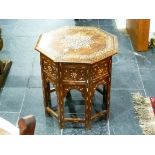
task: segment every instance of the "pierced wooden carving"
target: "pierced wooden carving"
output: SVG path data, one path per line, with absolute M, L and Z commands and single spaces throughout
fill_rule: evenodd
M 92 72 L 91 70 L 92 74 L 92 78 L 93 80 L 98 78 L 102 76 L 102 77 L 108 75 L 109 73 L 109 61 L 107 61 L 103 60 L 103 61 L 97 63 L 92 66 Z
M 79 90 L 84 98 L 85 98 L 86 94 L 85 96 L 86 92 L 86 87 L 83 85 L 63 85 L 63 93 L 65 97 L 67 95 L 67 91 L 68 92 L 73 89 Z
M 78 68 L 74 67 L 76 68 L 65 68 L 62 73 L 63 76 L 62 77 L 63 80 L 66 81 L 85 81 L 86 79 L 86 70 Z
M 58 63 L 60 64 L 55 63 L 47 57 L 41 54 L 41 63 L 42 71 L 43 89 L 44 95 L 45 107 L 50 115 L 54 116 L 58 119 L 60 123 L 60 127 L 63 128 L 64 126 L 64 120 L 66 121 L 67 120 L 73 122 L 84 122 L 86 127 L 90 127 L 90 124 L 91 120 L 103 115 L 108 116 L 109 110 L 110 92 L 111 70 L 111 57 L 94 64 L 82 64 Z M 85 120 L 82 120 L 78 118 L 64 118 L 64 103 L 63 99 L 72 88 L 80 91 L 85 100 Z M 92 95 L 93 97 L 95 91 L 99 84 L 105 84 L 107 87 L 106 103 L 107 111 L 101 114 L 97 114 L 92 116 Z M 50 88 L 48 87 L 49 83 L 50 82 L 56 86 L 56 93 L 58 97 L 57 99 L 58 103 L 58 109 L 57 113 L 53 111 L 50 108 Z
M 48 77 L 54 79 L 56 79 L 57 73 L 57 68 L 55 63 L 51 60 L 45 56 L 42 55 L 41 60 L 42 64 L 41 62 L 41 66 L 43 70 L 43 73 L 44 71 L 47 75 L 48 73 Z

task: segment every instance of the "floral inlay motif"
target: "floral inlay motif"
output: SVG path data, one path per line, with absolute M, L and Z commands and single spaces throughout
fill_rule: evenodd
M 71 72 L 71 77 L 75 80 L 77 76 L 77 73 L 73 72 L 72 74 Z
M 75 49 L 85 48 L 89 48 L 90 46 L 93 42 L 93 41 L 90 36 L 79 34 L 81 33 L 79 33 L 72 35 L 68 35 L 64 36 L 64 37 L 61 41 L 62 44 L 65 49 L 65 51 L 68 51 L 70 49 L 77 50 Z

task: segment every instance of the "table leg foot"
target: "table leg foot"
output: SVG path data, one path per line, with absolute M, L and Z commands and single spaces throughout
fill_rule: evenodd
M 107 120 L 109 119 L 109 113 L 108 111 L 105 115 L 104 119 Z
M 63 129 L 64 127 L 64 123 L 60 123 L 60 128 Z
M 85 124 L 85 128 L 88 130 L 91 129 L 91 122 L 86 122 Z

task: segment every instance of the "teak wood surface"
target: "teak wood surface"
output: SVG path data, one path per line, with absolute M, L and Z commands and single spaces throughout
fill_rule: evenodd
M 57 118 L 60 124 L 60 128 L 64 128 L 64 123 L 67 122 L 84 123 L 86 128 L 91 128 L 91 121 L 104 116 L 108 119 L 110 104 L 110 96 L 111 78 L 112 56 L 117 53 L 117 38 L 111 34 L 94 27 L 78 27 L 68 27 L 62 28 L 57 30 L 42 34 L 39 39 L 35 48 L 36 50 L 40 52 L 40 59 L 42 79 L 42 84 L 44 101 L 45 111 L 47 115 L 51 115 Z M 64 99 L 69 93 L 73 89 L 79 90 L 85 100 L 85 115 L 84 119 L 75 117 L 76 118 L 68 118 L 64 117 Z M 104 101 L 105 103 L 105 109 L 101 112 L 94 114 L 92 112 L 92 101 L 94 93 L 97 88 L 101 84 L 105 87 L 106 93 L 98 90 L 101 94 L 105 93 Z M 71 48 L 66 49 L 65 40 L 66 36 L 69 38 L 82 36 L 83 41 L 86 37 L 90 41 L 90 45 L 85 47 L 78 48 L 70 47 L 70 45 L 66 45 Z M 51 109 L 51 100 L 50 93 L 54 92 L 56 91 L 58 106 L 57 110 Z M 55 88 L 50 89 L 50 83 L 52 83 Z M 80 44 L 83 46 L 81 42 L 74 40 L 72 41 Z

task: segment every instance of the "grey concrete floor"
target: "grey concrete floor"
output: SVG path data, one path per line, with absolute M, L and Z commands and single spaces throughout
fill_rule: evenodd
M 10 121 L 15 125 L 17 125 L 17 120 L 21 117 L 30 114 L 35 115 L 37 122 L 35 134 L 38 135 L 58 135 L 62 134 L 69 135 L 138 135 L 142 133 L 133 109 L 132 96 L 131 94 L 138 91 L 145 96 L 155 96 L 155 88 L 153 85 L 155 82 L 155 50 L 150 50 L 147 52 L 139 53 L 135 52 L 127 35 L 116 28 L 115 21 L 110 19 L 94 20 L 77 20 L 79 21 L 71 20 L 28 20 L 4 20 L 0 19 L 0 26 L 2 29 L 2 35 L 4 42 L 4 47 L 0 54 L 0 59 L 11 59 L 13 62 L 12 66 L 7 78 L 4 86 L 0 92 L 0 116 Z M 110 116 L 108 121 L 100 120 L 92 123 L 92 130 L 86 130 L 82 127 L 71 124 L 67 124 L 63 130 L 60 130 L 57 120 L 54 118 L 45 116 L 44 111 L 40 69 L 39 54 L 34 49 L 37 40 L 40 34 L 47 31 L 53 30 L 60 27 L 70 25 L 96 26 L 109 32 L 117 36 L 119 45 L 119 53 L 113 57 L 112 74 L 112 78 Z M 76 92 L 72 93 L 75 104 L 84 102 L 81 98 L 77 98 Z M 94 102 L 101 102 L 101 97 L 95 95 Z M 53 96 L 53 100 L 55 100 L 55 96 Z

